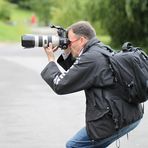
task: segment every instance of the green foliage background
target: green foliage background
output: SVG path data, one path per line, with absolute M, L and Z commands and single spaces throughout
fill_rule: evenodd
M 96 16 L 91 18 L 93 21 L 100 20 L 102 26 L 108 33 L 112 38 L 113 43 L 118 44 L 120 44 L 126 41 L 130 41 L 137 44 L 142 45 L 147 45 L 148 39 L 148 0 L 109 0 L 105 1 L 101 0 L 99 0 L 95 2 L 97 3 L 90 3 L 90 8 L 93 7 L 92 15 L 90 16 Z M 95 15 L 95 12 L 98 12 L 98 15 Z M 100 7 L 95 7 L 95 6 L 99 6 Z
M 108 38 L 108 41 L 111 41 L 111 44 L 114 45 L 121 46 L 122 43 L 126 41 L 130 41 L 135 44 L 139 46 L 143 46 L 148 47 L 148 0 L 92 0 L 94 1 L 86 0 L 39 0 L 7 0 L 7 4 L 9 8 L 8 2 L 16 5 L 21 9 L 25 10 L 27 12 L 33 12 L 37 15 L 38 19 L 38 25 L 44 25 L 53 24 L 60 25 L 66 27 L 75 22 L 81 20 L 85 20 L 90 21 L 96 30 L 98 36 L 104 36 Z M 0 8 L 0 20 L 4 20 L 10 18 L 11 20 L 11 14 L 9 10 L 2 10 L 8 13 L 3 13 L 3 15 L 6 14 L 6 16 L 1 16 L 2 13 Z M 1 0 L 0 6 L 4 3 L 4 0 Z

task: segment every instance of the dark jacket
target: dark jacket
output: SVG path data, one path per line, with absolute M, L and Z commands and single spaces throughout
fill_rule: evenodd
M 115 131 L 138 120 L 142 118 L 143 114 L 141 105 L 131 104 L 125 102 L 122 98 L 123 94 L 122 90 L 119 85 L 114 83 L 114 79 L 111 68 L 110 68 L 106 57 L 101 54 L 99 50 L 100 46 L 99 48 L 96 44 L 100 42 L 95 38 L 88 42 L 84 48 L 83 53 L 75 61 L 70 55 L 65 61 L 62 56 L 59 57 L 58 62 L 66 71 L 65 73 L 61 73 L 57 66 L 55 62 L 50 62 L 41 73 L 42 77 L 53 90 L 58 94 L 66 94 L 76 92 L 81 90 L 85 90 L 86 100 L 86 125 L 87 131 L 89 135 L 92 139 L 97 140 L 111 136 Z

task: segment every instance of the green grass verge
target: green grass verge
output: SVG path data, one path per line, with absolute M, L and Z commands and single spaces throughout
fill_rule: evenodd
M 30 25 L 29 23 L 32 13 L 28 11 L 29 12 L 22 10 L 21 10 L 16 6 L 14 5 L 11 11 L 11 21 L 9 22 L 4 22 L 0 20 L 0 42 L 3 41 L 1 42 L 7 41 L 5 42 L 10 41 L 16 42 L 20 41 L 20 39 L 21 35 L 25 33 L 29 33 L 30 31 Z
M 27 32 L 27 30 L 25 26 L 17 24 L 16 25 L 12 25 L 6 24 L 2 22 L 0 22 L 0 29 L 1 27 L 0 32 L 0 41 L 20 41 L 20 36 L 26 32 Z

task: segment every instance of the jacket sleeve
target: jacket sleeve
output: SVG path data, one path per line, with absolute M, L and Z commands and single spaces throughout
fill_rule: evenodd
M 66 94 L 76 92 L 82 90 L 87 89 L 91 86 L 92 86 L 94 79 L 95 67 L 95 60 L 92 58 L 85 56 L 82 55 L 79 59 L 77 59 L 73 65 L 67 71 L 63 73 L 61 73 L 57 66 L 55 62 L 50 62 L 41 73 L 42 78 L 46 81 L 49 86 L 58 94 Z

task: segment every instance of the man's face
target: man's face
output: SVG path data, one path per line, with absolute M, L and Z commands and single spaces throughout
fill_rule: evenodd
M 80 53 L 86 42 L 85 43 L 84 39 L 87 40 L 83 37 L 81 37 L 75 34 L 75 32 L 74 34 L 72 30 L 69 30 L 68 33 L 68 37 L 70 41 L 69 48 L 71 49 L 71 53 L 73 57 L 78 57 Z

